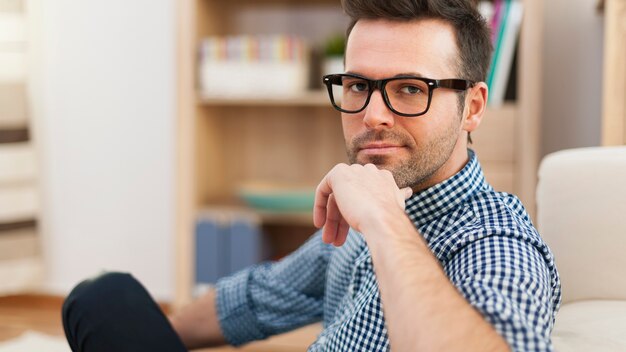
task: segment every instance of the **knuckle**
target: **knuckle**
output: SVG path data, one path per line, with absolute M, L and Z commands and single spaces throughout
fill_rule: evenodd
M 350 168 L 353 169 L 360 169 L 364 167 L 365 166 L 357 163 L 354 164 L 350 165 Z
M 384 175 L 388 177 L 393 177 L 393 175 L 391 171 L 387 169 L 382 169 L 384 170 L 381 170 Z
M 367 163 L 369 164 L 365 164 L 364 167 L 368 169 L 379 169 L 372 163 Z
M 339 163 L 332 169 L 336 171 L 341 171 L 345 170 L 349 168 L 349 165 L 348 165 L 344 163 Z

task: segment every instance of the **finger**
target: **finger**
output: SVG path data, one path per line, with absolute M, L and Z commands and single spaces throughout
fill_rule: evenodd
M 335 200 L 332 194 L 328 197 L 326 220 L 323 231 L 322 238 L 323 242 L 328 244 L 336 242 L 338 232 L 342 218 Z
M 337 235 L 335 240 L 333 243 L 334 246 L 339 247 L 343 245 L 346 242 L 350 227 L 349 225 L 342 216 L 341 220 L 339 224 L 339 227 L 337 231 Z
M 328 173 L 322 180 L 316 189 L 314 205 L 314 211 L 313 218 L 315 227 L 320 228 L 325 224 L 326 220 L 327 208 L 329 197 L 332 193 L 332 189 L 328 179 Z

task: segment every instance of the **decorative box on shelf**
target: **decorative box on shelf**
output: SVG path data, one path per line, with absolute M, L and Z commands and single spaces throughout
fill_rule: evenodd
M 305 41 L 299 37 L 285 35 L 263 36 L 244 36 L 214 36 L 205 38 L 201 43 L 199 70 L 200 96 L 205 99 L 216 98 L 231 99 L 270 98 L 299 96 L 307 91 L 309 72 L 308 48 Z
M 260 211 L 273 212 L 309 212 L 313 210 L 315 191 L 315 186 L 293 185 L 286 185 L 279 183 L 256 181 L 251 181 L 240 184 L 237 192 L 239 197 L 252 208 Z

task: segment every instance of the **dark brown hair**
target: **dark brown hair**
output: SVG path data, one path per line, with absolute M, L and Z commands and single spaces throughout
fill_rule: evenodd
M 344 10 L 351 19 L 347 32 L 347 37 L 359 19 L 384 19 L 396 21 L 407 21 L 425 19 L 438 19 L 450 24 L 454 28 L 459 54 L 457 62 L 457 68 L 460 78 L 467 79 L 478 82 L 485 81 L 490 62 L 492 48 L 489 28 L 486 22 L 477 9 L 474 1 L 470 0 L 340 0 Z

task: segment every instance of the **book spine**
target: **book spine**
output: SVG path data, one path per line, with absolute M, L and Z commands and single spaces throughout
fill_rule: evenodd
M 195 277 L 196 287 L 206 285 L 213 285 L 221 278 L 232 274 L 242 269 L 258 263 L 264 259 L 263 252 L 264 241 L 258 217 L 241 211 L 225 209 L 210 209 L 202 212 L 197 218 L 195 232 Z
M 242 35 L 238 36 L 211 36 L 203 39 L 199 48 L 199 85 L 201 95 L 214 98 L 272 98 L 296 95 L 306 90 L 308 86 L 309 71 L 308 52 L 306 42 L 301 37 L 289 35 Z
M 195 267 L 195 278 L 196 284 L 215 284 L 217 280 L 227 274 L 227 251 L 225 247 L 227 244 L 225 230 L 218 217 L 212 214 L 202 216 L 196 223 Z
M 233 273 L 262 261 L 262 236 L 259 225 L 256 221 L 245 216 L 234 214 L 230 225 L 229 247 L 230 249 L 229 255 L 230 259 L 230 273 Z
M 494 4 L 495 10 L 494 17 L 492 23 L 492 37 L 493 51 L 487 80 L 487 84 L 490 90 L 490 95 L 489 99 L 491 100 L 494 78 L 498 69 L 498 63 L 500 55 L 504 29 L 507 19 L 508 7 L 509 1 L 500 0 Z
M 489 104 L 494 107 L 501 106 L 504 101 L 508 80 L 510 76 L 515 53 L 515 49 L 521 26 L 523 14 L 523 8 L 522 3 L 518 0 L 511 0 L 506 2 L 504 10 L 504 18 L 501 33 L 498 42 L 498 49 L 495 53 L 495 58 L 492 73 L 492 78 L 490 88 Z

